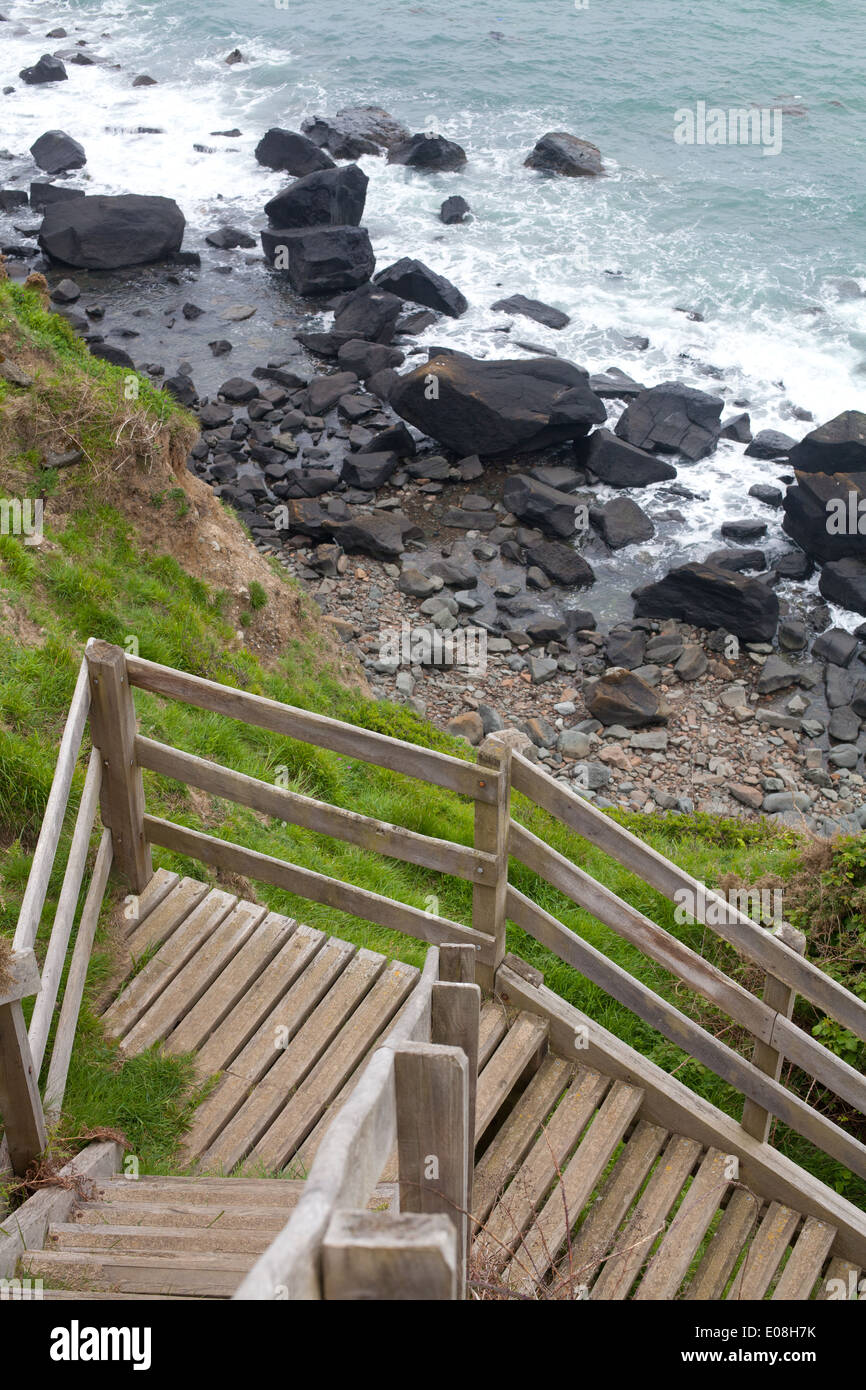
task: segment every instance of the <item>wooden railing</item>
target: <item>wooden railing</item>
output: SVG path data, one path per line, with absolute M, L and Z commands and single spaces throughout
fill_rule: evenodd
M 46 1084 L 46 1106 L 55 1114 L 60 1105 L 96 919 L 112 860 L 134 893 L 142 893 L 152 878 L 151 845 L 158 845 L 439 946 L 471 948 L 478 984 L 493 989 L 505 954 L 506 923 L 512 921 L 744 1095 L 743 1132 L 764 1142 L 773 1115 L 856 1173 L 866 1178 L 866 1147 L 780 1083 L 783 1057 L 866 1114 L 866 1080 L 789 1019 L 795 996 L 799 994 L 862 1039 L 866 1039 L 866 1004 L 803 957 L 797 933 L 768 931 L 492 735 L 478 751 L 475 764 L 133 657 L 104 642 L 90 641 L 74 698 L 15 939 L 15 996 L 0 998 L 0 1103 L 16 1170 L 44 1144 L 44 1123 L 35 1082 L 53 1016 L 98 798 L 105 828 L 78 932 Z M 468 797 L 475 808 L 473 846 L 426 836 L 277 787 L 137 734 L 134 687 L 396 772 Z M 154 771 L 289 823 L 473 883 L 471 925 L 454 922 L 285 861 L 147 814 L 142 770 Z M 510 816 L 511 787 L 673 901 L 684 889 L 694 901 L 694 915 L 714 932 L 765 972 L 764 998 L 759 998 L 626 902 Z M 754 1054 L 749 1062 L 508 883 L 509 854 L 753 1035 Z M 94 744 L 29 1038 L 24 1036 L 20 999 L 35 992 L 36 966 L 32 952 L 87 713 Z

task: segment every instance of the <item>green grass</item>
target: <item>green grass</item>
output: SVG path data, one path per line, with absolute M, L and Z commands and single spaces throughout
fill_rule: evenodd
M 94 635 L 127 647 L 133 638 L 140 656 L 460 757 L 472 757 L 466 746 L 435 729 L 404 707 L 371 701 L 341 683 L 327 665 L 325 642 L 295 640 L 267 670 L 247 647 L 238 648 L 226 594 L 214 591 L 171 558 L 147 550 L 127 517 L 101 501 L 95 481 L 38 550 L 12 537 L 0 537 L 0 850 L 0 931 L 12 934 L 51 780 L 56 751 L 85 640 Z M 464 799 L 393 773 L 138 691 L 136 698 L 142 733 L 258 778 L 429 835 L 472 845 L 474 808 Z M 189 1060 L 152 1053 L 126 1060 L 102 1034 L 92 1003 L 109 970 L 105 924 L 124 889 L 115 882 L 92 962 L 60 1132 L 72 1136 L 87 1126 L 117 1127 L 126 1131 L 143 1171 L 172 1172 L 175 1146 L 191 1113 Z M 471 923 L 471 885 L 373 854 L 233 805 L 192 795 L 182 784 L 145 772 L 146 801 L 151 812 L 426 910 L 435 895 L 440 916 Z M 770 874 L 789 882 L 798 871 L 803 847 L 795 834 L 765 825 L 693 815 L 617 815 L 617 819 L 697 878 L 714 885 L 728 872 L 750 884 Z M 731 1089 L 511 924 L 507 946 L 543 971 L 550 988 L 733 1117 L 739 1117 L 742 1100 Z M 700 926 L 677 926 L 672 903 L 517 795 L 513 814 L 541 838 L 727 972 L 742 979 L 745 967 L 734 952 Z M 615 934 L 515 863 L 511 882 L 630 973 L 749 1056 L 752 1044 L 704 1003 L 676 990 L 676 982 Z M 255 885 L 258 898 L 270 907 L 411 964 L 423 963 L 425 944 L 265 885 Z M 82 370 L 92 373 L 101 389 L 115 390 L 114 369 L 87 359 L 64 325 L 35 307 L 14 287 L 0 285 L 0 326 L 13 309 L 34 343 L 53 349 L 64 392 Z M 779 1125 L 774 1140 L 782 1150 L 853 1199 L 866 1200 L 866 1186 Z M 53 872 L 36 949 L 44 950 L 68 852 L 68 831 Z M 214 881 L 202 865 L 156 850 L 155 865 Z M 5 604 L 40 638 L 24 643 L 1 622 Z M 39 461 L 18 448 L 7 455 L 26 483 Z M 854 908 L 837 929 L 849 946 L 862 928 Z M 172 408 L 154 391 L 141 408 L 168 419 Z M 263 587 L 249 585 L 249 622 L 267 601 Z M 169 489 L 156 504 L 173 511 L 183 503 Z M 866 862 L 855 860 L 850 873 L 866 884 Z M 84 780 L 77 772 L 70 807 L 76 808 Z M 841 1052 L 847 1040 L 828 1038 Z

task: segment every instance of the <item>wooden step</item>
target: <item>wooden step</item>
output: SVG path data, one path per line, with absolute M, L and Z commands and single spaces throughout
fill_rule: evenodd
M 114 1293 L 99 1291 L 44 1288 L 41 1295 L 41 1301 L 191 1301 L 202 1301 L 200 1296 L 191 1295 L 134 1293 Z
M 135 1055 L 165 1038 L 191 1009 L 233 957 L 243 946 L 267 914 L 267 908 L 242 901 L 216 928 L 161 993 L 152 1005 L 122 1039 L 121 1046 L 127 1055 Z
M 108 1202 L 157 1204 L 170 1203 L 231 1206 L 249 1204 L 257 1206 L 273 1206 L 286 1211 L 293 1209 L 305 1189 L 303 1182 L 284 1179 L 227 1178 L 204 1176 L 176 1177 L 147 1176 L 133 1180 L 120 1177 L 99 1181 L 98 1186 L 101 1201 Z
M 70 1289 L 165 1296 L 180 1295 L 229 1299 L 255 1262 L 255 1255 L 203 1254 L 182 1251 L 175 1254 L 123 1254 L 115 1252 L 84 1253 L 64 1250 L 27 1252 L 19 1262 L 26 1277 L 39 1277 Z
M 594 1279 L 620 1226 L 638 1195 L 648 1174 L 668 1137 L 667 1130 L 640 1120 L 622 1151 L 597 1200 L 590 1208 L 557 1272 L 562 1295 L 572 1299 L 576 1297 L 578 1287 L 588 1287 Z
M 632 1215 L 619 1235 L 590 1293 L 592 1300 L 623 1300 L 627 1298 L 633 1282 L 658 1236 L 664 1231 L 667 1216 L 677 1199 L 701 1152 L 700 1142 L 675 1134 L 671 1138 L 657 1163 Z
M 610 1085 L 609 1079 L 589 1070 L 580 1070 L 509 1185 L 499 1198 L 474 1243 L 474 1255 L 480 1278 L 489 1280 L 499 1274 L 506 1265 L 523 1234 Z
M 504 1283 L 528 1295 L 539 1289 L 599 1182 L 606 1168 L 643 1101 L 645 1092 L 618 1079 L 613 1084 L 570 1161 L 557 1177 L 548 1199 L 532 1223 L 504 1276 Z
M 113 1038 L 122 1038 L 155 1002 L 157 998 L 237 904 L 237 897 L 218 890 L 212 890 L 189 914 L 157 952 L 129 982 L 105 1013 L 103 1020 L 106 1032 Z
M 165 1051 L 176 1054 L 199 1051 L 204 1043 L 245 995 L 294 931 L 295 923 L 279 914 L 269 913 L 260 923 L 246 942 L 220 972 L 194 1005 L 187 1011 L 165 1041 Z
M 157 907 L 152 910 L 140 924 L 136 925 L 126 938 L 124 945 L 131 959 L 138 959 L 154 945 L 163 943 L 207 896 L 212 891 L 208 885 L 186 876 Z
M 635 1295 L 636 1301 L 653 1301 L 672 1300 L 680 1287 L 732 1181 L 726 1174 L 730 1161 L 730 1156 L 716 1149 L 709 1149 L 658 1249 L 652 1258 Z
M 787 1263 L 778 1280 L 772 1296 L 773 1300 L 805 1301 L 809 1299 L 819 1279 L 837 1233 L 836 1228 L 815 1218 L 807 1218 L 798 1236 Z
M 82 1226 L 164 1226 L 168 1224 L 175 1228 L 217 1228 L 228 1230 L 265 1230 L 275 1234 L 285 1225 L 294 1203 L 283 1206 L 276 1204 L 267 1205 L 176 1202 L 149 1203 L 145 1202 L 118 1202 L 88 1202 L 74 1209 L 70 1219 Z
M 317 1063 L 384 969 L 386 961 L 383 955 L 363 949 L 353 956 L 330 990 L 277 1059 L 200 1158 L 200 1167 L 204 1170 L 220 1169 L 227 1173 L 251 1152 L 282 1109 L 293 1092 Z M 270 1041 L 271 1050 L 275 1050 L 273 1036 Z
M 246 1166 L 256 1164 L 275 1172 L 283 1169 L 351 1074 L 368 1053 L 417 983 L 420 973 L 416 967 L 395 960 L 384 970 L 368 993 L 354 1011 L 324 1055 L 285 1105 L 252 1151 Z
M 281 998 L 232 1062 L 216 1088 L 196 1109 L 190 1129 L 181 1141 L 180 1151 L 185 1161 L 190 1162 L 207 1151 L 247 1099 L 256 1085 L 284 1053 L 285 1049 L 320 1004 L 355 954 L 357 947 L 332 937 L 313 953 L 308 965 Z
M 502 1002 L 494 998 L 490 998 L 482 1003 L 479 1024 L 479 1073 L 486 1065 L 493 1053 L 504 1037 L 508 1028 L 508 1011 Z
M 475 1140 L 477 1144 L 514 1088 L 524 1077 L 528 1078 L 538 1067 L 547 1044 L 548 1021 L 525 1011 L 518 1016 L 480 1074 L 478 1081 L 476 1107 Z
M 205 1042 L 195 1058 L 196 1075 L 201 1081 L 229 1067 L 309 964 L 325 941 L 325 933 L 296 923 L 295 929 L 276 956 L 230 1013 Z
M 275 1234 L 272 1230 L 223 1229 L 219 1224 L 206 1228 L 110 1224 L 106 1225 L 95 1224 L 85 1225 L 75 1222 L 49 1225 L 45 1248 L 72 1250 L 89 1253 L 102 1251 L 127 1254 L 142 1252 L 173 1254 L 179 1252 L 243 1254 L 262 1254 L 272 1242 Z
M 540 1129 L 573 1075 L 573 1069 L 561 1058 L 548 1054 L 487 1149 L 474 1167 L 473 1206 L 476 1223 L 484 1222 L 505 1185 L 525 1158 Z
M 761 1200 L 744 1188 L 737 1188 L 731 1196 L 718 1227 L 705 1251 L 698 1269 L 685 1294 L 686 1299 L 707 1301 L 721 1299 L 739 1255 L 757 1225 L 761 1207 Z
M 800 1220 L 798 1213 L 777 1202 L 772 1202 L 765 1214 L 756 1233 L 747 1249 L 742 1263 L 727 1295 L 728 1300 L 752 1300 L 763 1299 Z

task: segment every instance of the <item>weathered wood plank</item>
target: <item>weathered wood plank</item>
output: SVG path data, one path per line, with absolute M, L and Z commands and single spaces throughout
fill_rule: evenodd
M 80 1252 L 60 1250 L 54 1251 L 29 1252 L 21 1258 L 22 1269 L 29 1276 L 62 1281 L 68 1285 L 105 1293 L 152 1294 L 163 1296 L 182 1295 L 207 1298 L 230 1298 L 254 1261 L 254 1255 L 204 1254 L 194 1252 L 122 1254 L 117 1252 Z
M 335 1213 L 322 1242 L 323 1298 L 335 1301 L 439 1301 L 457 1299 L 458 1260 L 454 1227 L 445 1216 L 401 1213 L 384 1220 L 367 1212 L 346 1211 Z
M 368 762 L 460 793 L 478 800 L 495 801 L 498 794 L 495 775 L 486 770 L 482 776 L 471 763 L 409 743 L 181 672 L 138 658 L 126 657 L 129 680 L 132 685 L 272 731 L 284 736 L 334 751 L 356 760 Z
M 721 1299 L 740 1252 L 757 1224 L 761 1205 L 760 1198 L 743 1188 L 737 1188 L 732 1194 L 719 1224 L 685 1293 L 685 1297 L 690 1300 L 713 1301 Z
M 431 998 L 431 1043 L 457 1047 L 465 1053 L 468 1066 L 467 1074 L 468 1106 L 466 1208 L 472 1211 L 474 1157 L 475 1151 L 475 1120 L 477 1108 L 479 1027 L 481 992 L 479 986 L 473 983 L 440 982 L 433 984 Z M 466 1226 L 467 1254 L 469 1238 L 469 1222 Z
M 809 1299 L 822 1271 L 836 1235 L 834 1227 L 810 1218 L 805 1221 L 786 1265 L 780 1276 L 771 1298 L 776 1301 L 803 1301 Z
M 67 1220 L 76 1200 L 74 1187 L 51 1186 L 39 1190 L 16 1209 L 13 1220 L 0 1227 L 0 1277 L 7 1278 L 14 1276 L 19 1258 L 24 1250 L 42 1247 L 49 1222 Z M 122 1147 L 110 1140 L 90 1144 L 60 1169 L 60 1175 L 65 1178 L 78 1176 L 98 1181 L 117 1171 L 122 1157 Z
M 481 1011 L 479 1033 L 479 1071 L 484 1068 L 504 1037 L 508 1028 L 508 1010 L 496 997 L 484 1000 Z
M 128 1255 L 151 1252 L 161 1255 L 172 1255 L 189 1253 L 210 1254 L 244 1254 L 257 1255 L 263 1253 L 273 1238 L 273 1230 L 225 1228 L 219 1223 L 205 1230 L 179 1225 L 123 1225 L 110 1215 L 107 1224 L 85 1225 L 78 1223 L 52 1223 L 48 1230 L 45 1249 L 85 1253 L 118 1252 Z
M 478 1096 L 475 1114 L 475 1144 L 479 1142 L 513 1089 L 522 1078 L 531 1076 L 540 1064 L 546 1047 L 547 1029 L 543 1020 L 530 1014 L 520 1014 L 481 1073 L 478 1083 Z
M 45 1149 L 46 1131 L 42 1104 L 38 1088 L 38 1073 L 31 1054 L 21 1003 L 18 999 L 0 1006 L 0 1106 L 12 1169 L 17 1176 L 23 1176 L 31 1162 Z
M 511 748 L 492 739 L 485 739 L 477 753 L 479 775 L 489 774 L 496 789 L 496 796 L 491 802 L 475 801 L 474 843 L 477 850 L 486 852 L 494 860 L 489 880 L 475 880 L 473 890 L 473 926 L 476 931 L 492 939 L 493 952 L 491 961 L 480 962 L 476 972 L 479 984 L 486 989 L 492 989 L 494 973 L 504 957 L 506 924 L 505 908 L 508 872 L 508 844 L 510 813 L 510 782 Z
M 444 943 L 439 946 L 439 977 L 442 982 L 464 983 L 475 984 L 475 952 L 471 946 L 463 944 Z
M 145 830 L 150 842 L 262 882 L 271 883 L 299 896 L 423 940 L 437 943 L 459 941 L 478 946 L 480 963 L 492 958 L 492 941 L 469 928 L 349 884 L 223 840 L 153 817 L 145 816 Z
M 727 1295 L 728 1300 L 740 1301 L 763 1299 L 801 1218 L 797 1212 L 774 1201 L 767 1210 L 753 1239 Z
M 185 920 L 210 892 L 209 885 L 198 880 L 186 877 L 171 892 L 140 924 L 136 925 L 126 938 L 125 946 L 131 963 L 154 945 L 163 943 Z
M 495 882 L 498 863 L 494 855 L 460 844 L 416 833 L 267 783 L 201 758 L 139 736 L 134 744 L 140 766 L 297 826 L 359 846 L 371 852 L 428 868 L 473 882 Z
M 730 1156 L 712 1149 L 707 1152 L 658 1249 L 654 1254 L 635 1294 L 636 1301 L 656 1301 L 673 1299 L 684 1279 L 695 1255 L 730 1185 L 730 1180 L 726 1175 Z
M 495 1202 L 509 1179 L 524 1160 L 541 1128 L 572 1075 L 572 1070 L 565 1061 L 548 1054 L 506 1120 L 475 1166 L 472 1208 L 476 1224 L 485 1222 Z
M 818 1301 L 857 1301 L 866 1288 L 861 1290 L 860 1283 L 861 1268 L 848 1260 L 836 1257 L 830 1261 L 822 1286 L 817 1295 Z
M 9 959 L 7 975 L 8 983 L 0 992 L 0 1006 L 38 994 L 41 986 L 41 976 L 34 951 L 29 948 L 25 950 L 13 950 Z
M 112 832 L 115 866 L 128 882 L 133 893 L 142 893 L 153 875 L 152 858 L 143 823 L 145 803 L 142 773 L 135 760 L 136 713 L 126 668 L 126 657 L 123 650 L 104 641 L 96 640 L 88 643 L 85 654 L 90 680 L 90 725 L 93 744 L 99 749 L 103 773 L 101 788 L 102 823 Z
M 20 909 L 13 943 L 16 950 L 31 949 L 35 941 L 66 812 L 76 764 L 90 705 L 90 691 L 86 661 L 82 660 L 59 748 L 55 772 Z

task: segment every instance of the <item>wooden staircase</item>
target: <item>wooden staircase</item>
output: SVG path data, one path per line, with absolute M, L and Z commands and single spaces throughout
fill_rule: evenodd
M 46 1298 L 228 1299 L 284 1226 L 305 1188 L 304 1179 L 329 1124 L 350 1095 L 372 1051 L 386 1036 L 417 987 L 419 971 L 192 880 L 161 872 L 154 877 L 145 915 L 130 924 L 124 944 L 131 977 L 103 1013 L 106 1028 L 129 1054 L 153 1045 L 194 1054 L 199 1081 L 221 1077 L 199 1107 L 184 1143 L 184 1158 L 199 1171 L 188 1177 L 115 1177 L 100 1183 L 94 1200 L 77 1199 L 65 1220 L 49 1224 L 43 1249 L 21 1256 L 19 1275 L 44 1280 Z M 854 1266 L 831 1255 L 837 1229 L 739 1185 L 731 1155 L 643 1118 L 644 1089 L 551 1051 L 548 1019 L 487 996 L 481 1008 L 475 1098 L 475 1156 L 469 1277 L 478 1297 L 573 1299 L 805 1299 L 820 1295 L 828 1278 L 847 1278 Z M 394 1153 L 368 1205 L 384 1215 L 399 1210 Z

